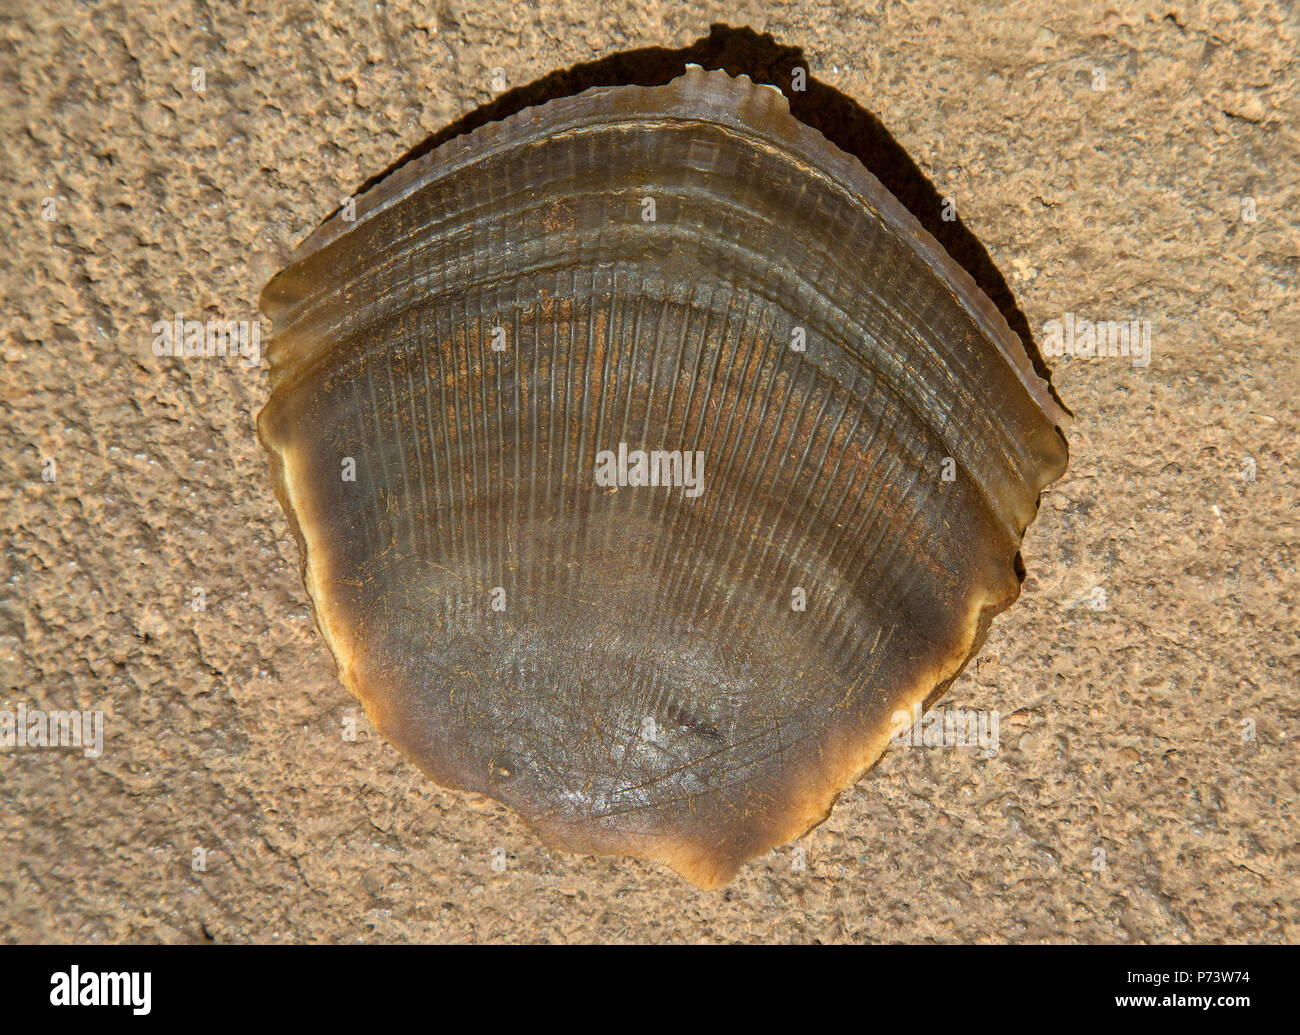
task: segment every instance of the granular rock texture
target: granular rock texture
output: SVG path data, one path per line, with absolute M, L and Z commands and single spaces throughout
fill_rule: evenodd
M 7 941 L 1295 941 L 1298 931 L 1297 706 L 1297 303 L 1296 14 L 1285 3 L 1088 5 L 1069 10 L 1037 0 L 962 12 L 936 2 L 858 11 L 830 3 L 587 6 L 478 3 L 317 5 L 89 4 L 61 11 L 19 1 L 0 16 L 0 174 L 3 178 L 1 485 L 0 711 L 79 709 L 104 715 L 103 753 L 23 746 L 0 751 L 0 936 Z M 257 291 L 311 228 L 403 152 L 472 112 L 506 114 L 513 90 L 552 75 L 553 89 L 666 78 L 686 59 L 790 87 L 791 64 L 806 66 L 810 89 L 791 106 L 844 147 L 855 123 L 829 97 L 874 113 L 932 186 L 917 217 L 939 232 L 952 215 L 987 248 L 1072 413 L 1070 470 L 1046 492 L 1022 550 L 1028 575 L 1018 605 L 993 623 L 984 649 L 939 705 L 997 717 L 995 745 L 897 744 L 806 839 L 749 863 L 723 892 L 697 891 L 657 864 L 548 852 L 504 806 L 435 787 L 377 735 L 338 681 L 299 581 L 297 548 L 272 493 L 253 418 L 269 393 L 263 353 L 270 326 L 237 357 L 158 356 L 175 320 L 257 321 Z M 1087 354 L 1121 322 L 1137 321 L 1137 357 Z

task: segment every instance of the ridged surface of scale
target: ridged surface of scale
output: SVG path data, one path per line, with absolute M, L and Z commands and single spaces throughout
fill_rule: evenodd
M 384 735 L 441 785 L 484 793 L 508 804 L 552 845 L 662 860 L 705 887 L 724 883 L 746 859 L 805 832 L 887 747 L 895 713 L 936 700 L 981 643 L 990 619 L 1019 594 L 1014 559 L 1041 490 L 1065 469 L 1064 417 L 995 308 L 859 163 L 792 118 L 777 91 L 695 68 L 666 87 L 602 89 L 552 102 L 452 141 L 395 172 L 358 201 L 355 222 L 336 216 L 305 243 L 262 295 L 274 325 L 271 399 L 258 421 L 280 497 L 301 544 L 307 589 L 343 680 Z M 602 484 L 596 470 L 621 448 L 699 455 L 699 494 L 689 485 Z

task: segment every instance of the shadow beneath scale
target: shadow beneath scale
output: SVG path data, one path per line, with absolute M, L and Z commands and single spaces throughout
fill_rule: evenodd
M 775 85 L 787 96 L 793 116 L 819 131 L 836 146 L 857 158 L 917 219 L 920 223 L 974 279 L 1021 339 L 1038 375 L 1051 385 L 1050 374 L 1025 317 L 1006 282 L 981 243 L 959 219 L 944 221 L 942 197 L 881 122 L 847 95 L 817 79 L 799 47 L 779 43 L 771 36 L 715 23 L 709 35 L 682 49 L 651 47 L 626 51 L 551 73 L 528 84 L 513 88 L 474 110 L 410 149 L 387 169 L 365 182 L 353 194 L 359 195 L 405 163 L 431 151 L 445 141 L 529 107 L 596 87 L 623 85 L 660 86 L 683 74 L 688 63 L 748 76 L 754 82 Z M 794 69 L 806 70 L 805 90 L 791 89 Z M 1052 387 L 1053 398 L 1069 411 Z

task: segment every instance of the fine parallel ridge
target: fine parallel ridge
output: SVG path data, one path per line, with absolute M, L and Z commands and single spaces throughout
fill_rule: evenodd
M 918 415 L 923 414 L 948 444 L 949 453 L 975 472 L 977 484 L 996 488 L 1020 482 L 1031 459 L 1018 439 L 1009 438 L 996 422 L 1000 402 L 1009 386 L 1005 384 L 976 396 L 962 385 L 978 382 L 971 366 L 951 367 L 925 343 L 926 330 L 891 319 L 885 306 L 873 308 L 880 320 L 874 328 L 852 312 L 848 302 L 837 304 L 823 281 L 801 273 L 786 273 L 780 284 L 781 297 L 772 299 L 788 312 L 803 310 L 808 316 L 802 325 L 809 338 L 807 360 L 825 364 L 828 371 L 845 377 L 845 364 L 870 365 Z M 654 231 L 655 242 L 640 242 L 640 250 L 658 249 L 649 256 L 667 273 L 674 273 L 672 256 L 694 251 L 712 267 L 727 270 L 737 284 L 758 291 L 774 292 L 776 285 L 761 262 L 740 263 L 724 239 L 694 240 L 680 230 L 666 228 Z M 545 283 L 575 259 L 582 258 L 593 268 L 616 267 L 624 255 L 639 250 L 631 244 L 585 247 L 585 241 L 600 242 L 608 235 L 596 230 L 573 247 L 570 259 L 553 258 L 551 266 L 537 268 L 532 278 L 519 277 L 513 282 Z M 465 297 L 498 283 L 488 271 L 467 271 L 454 294 Z M 330 327 L 327 333 L 342 343 L 366 343 L 379 331 L 373 322 L 345 334 L 345 327 Z M 405 294 L 393 291 L 385 301 L 389 306 L 418 305 L 425 296 L 413 282 Z M 692 288 L 692 270 L 683 270 L 664 284 L 685 297 Z M 1030 505 L 1023 497 L 1014 501 L 1015 512 L 1007 515 L 1008 523 L 1021 524 Z M 953 340 L 963 345 L 971 332 L 969 325 L 956 328 Z M 906 354 L 887 346 L 890 339 L 907 342 Z M 522 291 L 513 299 L 514 305 L 527 305 L 528 295 Z M 981 453 L 972 446 L 979 441 L 989 443 Z M 991 505 L 1004 496 L 990 490 Z M 509 309 L 511 302 L 502 297 L 502 309 Z M 859 306 L 869 292 L 859 291 Z

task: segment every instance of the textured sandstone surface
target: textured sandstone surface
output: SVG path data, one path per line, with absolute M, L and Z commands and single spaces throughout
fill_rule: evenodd
M 700 3 L 690 5 L 479 2 L 215 5 L 175 2 L 46 5 L 17 0 L 0 13 L 0 302 L 0 454 L 0 707 L 103 710 L 104 754 L 29 749 L 0 752 L 0 938 L 9 941 L 918 941 L 1294 941 L 1300 933 L 1298 528 L 1297 407 L 1300 326 L 1295 14 L 1287 3 L 954 4 Z M 753 862 L 722 892 L 698 892 L 660 866 L 550 852 L 504 807 L 437 789 L 377 736 L 338 682 L 299 583 L 297 550 L 274 497 L 252 422 L 267 393 L 265 364 L 154 356 L 152 324 L 175 317 L 255 320 L 257 293 L 296 241 L 403 152 L 514 87 L 625 51 L 690 48 L 717 23 L 732 27 L 693 54 L 743 72 L 781 74 L 795 47 L 812 80 L 873 112 L 989 253 L 1041 345 L 1053 319 L 1149 320 L 1150 364 L 1119 358 L 1047 358 L 1059 396 L 1073 412 L 1070 470 L 1046 495 L 1024 546 L 1025 590 L 942 704 L 999 712 L 999 752 L 895 747 L 805 840 Z M 650 73 L 671 55 L 634 57 L 553 81 Z

